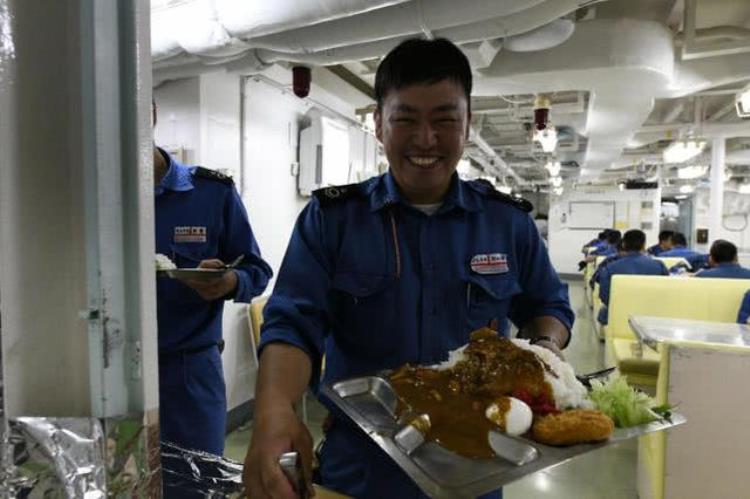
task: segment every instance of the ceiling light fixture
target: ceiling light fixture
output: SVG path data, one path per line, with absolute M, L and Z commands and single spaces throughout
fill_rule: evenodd
M 682 163 L 691 159 L 700 154 L 704 149 L 706 145 L 706 141 L 687 140 L 689 141 L 676 141 L 670 144 L 663 152 L 663 158 L 665 163 Z
M 679 188 L 679 192 L 683 194 L 689 194 L 693 192 L 694 191 L 694 187 L 690 185 L 684 185 Z
M 551 184 L 556 188 L 560 188 L 563 182 L 563 181 L 561 177 L 557 176 L 558 177 L 552 177 L 551 180 Z
M 708 172 L 708 167 L 704 166 L 697 165 L 693 166 L 688 166 L 677 169 L 677 174 L 678 178 L 683 179 L 695 179 L 703 176 Z
M 561 169 L 561 163 L 558 161 L 550 161 L 545 165 L 545 169 L 549 172 L 550 177 L 555 177 L 559 176 Z
M 736 95 L 735 102 L 736 110 L 739 117 L 744 118 L 750 118 L 750 85 Z
M 554 152 L 557 145 L 558 140 L 557 133 L 555 127 L 549 126 L 542 130 L 534 130 L 533 140 L 539 143 L 543 151 L 549 153 Z

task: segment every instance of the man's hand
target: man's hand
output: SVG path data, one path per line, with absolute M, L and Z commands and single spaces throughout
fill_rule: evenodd
M 248 498 L 257 499 L 273 498 L 277 499 L 293 499 L 298 497 L 277 462 L 282 453 L 295 451 L 299 452 L 304 470 L 304 476 L 308 479 L 307 491 L 310 498 L 315 494 L 311 481 L 313 441 L 305 425 L 300 422 L 292 407 L 279 404 L 271 408 L 266 408 L 255 416 L 252 440 L 244 463 L 243 480 Z
M 553 352 L 559 358 L 564 361 L 565 358 L 561 350 L 556 342 L 549 340 L 543 339 L 535 342 L 534 344 L 538 346 L 543 347 Z
M 232 270 L 225 273 L 221 276 L 210 280 L 182 279 L 182 282 L 194 290 L 206 301 L 213 301 L 224 297 L 234 291 L 237 286 L 238 280 L 236 271 Z M 197 268 L 212 269 L 222 269 L 226 265 L 220 260 L 216 259 L 202 260 Z

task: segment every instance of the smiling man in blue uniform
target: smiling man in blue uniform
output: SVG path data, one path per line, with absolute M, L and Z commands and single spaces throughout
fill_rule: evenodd
M 566 288 L 551 265 L 546 248 L 529 214 L 529 203 L 498 193 L 488 183 L 460 181 L 455 171 L 469 133 L 471 73 L 467 58 L 448 40 L 409 40 L 396 47 L 382 62 L 376 74 L 376 134 L 389 160 L 389 172 L 364 183 L 318 190 L 297 221 L 274 291 L 265 309 L 256 392 L 253 437 L 244 466 L 249 498 L 296 497 L 277 464 L 279 454 L 293 450 L 300 452 L 309 471 L 312 455 L 310 435 L 292 409 L 308 387 L 396 367 L 405 363 L 432 364 L 445 360 L 449 351 L 467 343 L 472 330 L 510 318 L 531 341 L 557 352 L 568 344 L 573 317 Z M 395 463 L 350 422 L 323 400 L 332 410 L 332 421 L 319 454 L 322 485 L 355 497 L 425 497 Z M 321 360 L 325 353 L 326 367 L 321 381 Z
M 241 264 L 217 278 L 208 280 L 175 280 L 165 277 L 157 277 L 157 302 L 161 439 L 181 447 L 222 455 L 226 428 L 226 398 L 221 356 L 223 346 L 221 322 L 224 301 L 228 299 L 248 303 L 265 289 L 272 274 L 270 267 L 261 257 L 243 205 L 231 179 L 212 170 L 182 165 L 160 148 L 154 148 L 155 217 L 156 251 L 169 256 L 179 268 L 223 268 L 225 264 L 243 255 Z M 184 493 L 171 493 L 168 488 L 164 490 L 168 497 L 189 497 Z

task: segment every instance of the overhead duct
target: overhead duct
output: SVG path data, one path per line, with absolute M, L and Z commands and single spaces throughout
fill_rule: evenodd
M 151 47 L 153 60 L 158 61 L 185 52 L 221 57 L 241 46 L 243 36 L 261 36 L 370 11 L 404 2 L 409 0 L 327 0 L 323 2 L 300 2 L 296 0 L 276 0 L 272 2 L 265 0 L 169 0 L 152 3 L 151 17 L 152 23 Z
M 245 37 L 253 47 L 292 53 L 315 52 L 370 41 L 376 41 L 396 37 L 420 35 L 424 33 L 468 24 L 496 17 L 511 15 L 544 2 L 544 0 L 480 0 L 464 1 L 458 9 L 455 0 L 413 1 L 374 11 L 264 37 Z
M 557 19 L 548 24 L 528 32 L 506 38 L 504 41 L 504 49 L 514 52 L 530 52 L 544 50 L 560 45 L 570 38 L 574 31 L 575 27 L 575 23 L 568 19 Z
M 217 29 L 215 34 L 205 27 L 198 31 L 213 33 L 214 39 L 203 37 L 208 46 L 203 48 L 185 42 L 196 55 L 219 57 L 235 56 L 240 47 L 259 49 L 251 58 L 259 58 L 266 62 L 285 61 L 313 64 L 337 64 L 381 56 L 406 38 L 429 33 L 434 37 L 444 37 L 460 44 L 508 37 L 539 28 L 562 16 L 573 12 L 589 0 L 517 0 L 502 2 L 480 0 L 464 3 L 457 12 L 453 1 L 443 0 L 427 4 L 419 0 L 391 6 L 353 16 L 264 37 L 256 37 L 254 32 L 241 32 L 224 27 L 227 34 L 240 42 L 223 48 L 222 43 L 229 44 L 230 39 Z M 153 14 L 152 49 L 156 70 L 169 64 L 168 56 L 172 57 L 181 52 L 180 45 L 162 26 L 174 26 L 163 10 Z M 180 32 L 191 32 L 189 26 L 181 25 Z M 223 23 L 219 8 L 216 17 Z M 232 69 L 237 70 L 241 65 L 236 63 Z M 224 59 L 213 61 L 206 61 L 224 63 Z
M 548 1 L 508 16 L 494 18 L 470 24 L 432 31 L 434 37 L 447 38 L 460 45 L 485 40 L 493 40 L 493 49 L 499 48 L 497 38 L 502 38 L 526 32 L 549 23 L 558 17 L 575 11 L 584 0 L 549 0 Z M 414 35 L 407 34 L 400 37 L 379 40 L 326 49 L 316 52 L 288 53 L 258 48 L 249 60 L 260 59 L 268 63 L 285 61 L 318 65 L 332 65 L 381 57 L 404 40 Z M 242 59 L 239 59 L 227 66 L 230 71 L 245 71 Z M 476 69 L 485 67 L 491 62 L 479 57 L 470 57 L 473 63 L 482 62 L 472 67 Z M 336 33 L 329 33 L 327 37 L 331 44 L 339 44 Z M 472 50 L 467 50 L 467 55 L 472 56 Z

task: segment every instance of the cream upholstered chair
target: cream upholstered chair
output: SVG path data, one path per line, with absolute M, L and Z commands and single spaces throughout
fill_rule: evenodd
M 260 343 L 261 329 L 263 321 L 263 310 L 269 298 L 268 296 L 263 296 L 253 301 L 248 308 L 248 314 L 250 323 L 250 327 L 252 335 L 252 346 L 257 365 L 259 365 L 258 356 L 258 347 Z M 308 419 L 307 414 L 307 405 L 306 401 L 307 397 L 307 392 L 303 395 L 302 400 L 301 409 L 303 422 L 307 423 Z

